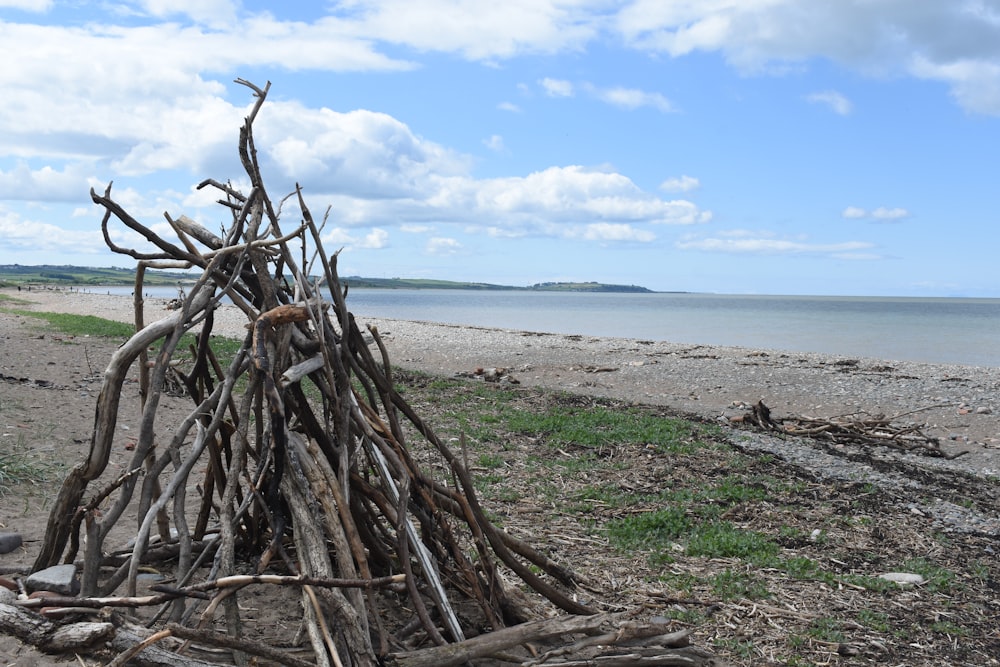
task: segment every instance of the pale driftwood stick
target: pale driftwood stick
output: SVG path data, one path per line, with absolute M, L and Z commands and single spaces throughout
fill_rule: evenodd
M 550 667 L 726 667 L 727 663 L 720 660 L 709 652 L 695 647 L 686 647 L 678 649 L 634 649 L 630 652 L 621 652 L 613 654 L 596 656 L 592 658 L 562 661 L 550 663 Z
M 590 634 L 601 632 L 601 628 L 613 618 L 608 614 L 599 614 L 588 616 L 570 615 L 526 623 L 498 630 L 456 643 L 414 651 L 390 654 L 385 663 L 396 667 L 449 667 L 493 655 L 511 648 L 564 635 L 583 633 Z
M 5 634 L 11 635 L 47 653 L 61 653 L 71 651 L 83 651 L 105 641 L 113 635 L 115 628 L 111 623 L 101 622 L 83 622 L 60 626 L 35 614 L 26 612 L 13 605 L 0 603 L 0 630 Z
M 282 374 L 279 380 L 278 385 L 283 388 L 291 384 L 298 382 L 304 377 L 315 371 L 319 370 L 325 366 L 326 360 L 322 354 L 318 354 L 285 370 Z
M 105 372 L 95 416 L 95 424 L 88 456 L 83 462 L 74 467 L 64 481 L 50 514 L 49 529 L 32 569 L 39 570 L 56 564 L 67 542 L 70 524 L 88 483 L 99 477 L 104 471 L 108 462 L 119 410 L 122 386 L 129 368 L 141 352 L 157 340 L 166 336 L 182 323 L 186 312 L 178 311 L 140 330 L 114 353 Z M 207 288 L 199 292 L 194 307 L 203 307 L 211 297 L 211 289 Z
M 224 241 L 202 225 L 186 215 L 182 215 L 175 219 L 171 219 L 165 212 L 168 221 L 173 226 L 182 230 L 183 232 L 192 237 L 211 249 L 216 250 L 220 248 L 224 245 Z

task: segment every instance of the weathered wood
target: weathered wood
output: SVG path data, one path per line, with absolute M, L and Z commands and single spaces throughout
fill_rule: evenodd
M 25 611 L 13 605 L 0 603 L 0 631 L 48 653 L 62 653 L 72 651 L 85 651 L 108 640 L 115 632 L 113 624 L 106 622 L 82 622 L 63 625 L 59 625 L 40 616 Z
M 252 650 L 239 642 L 250 619 L 238 598 L 246 585 L 297 585 L 302 590 L 298 608 L 282 610 L 304 628 L 316 665 L 374 665 L 382 661 L 406 667 L 462 664 L 529 642 L 546 642 L 548 660 L 659 661 L 638 664 L 709 664 L 665 662 L 667 652 L 678 660 L 695 655 L 685 647 L 661 647 L 666 628 L 599 614 L 576 598 L 577 578 L 570 569 L 492 524 L 464 461 L 447 447 L 394 386 L 389 355 L 376 330 L 363 335 L 349 310 L 337 270 L 337 256 L 324 252 L 321 235 L 298 188 L 294 192 L 302 220 L 283 233 L 280 209 L 267 193 L 257 159 L 253 123 L 269 90 L 241 81 L 255 92 L 256 101 L 240 132 L 239 154 L 252 189 L 246 195 L 219 180 L 202 182 L 221 191 L 231 223 L 217 235 L 185 216 L 167 217 L 183 247 L 162 238 L 112 200 L 110 187 L 91 198 L 106 211 L 101 228 L 110 249 L 148 264 L 180 263 L 203 270 L 179 309 L 152 324 L 144 322 L 141 269 L 137 274 L 135 307 L 137 331 L 110 359 L 96 408 L 90 451 L 63 481 L 35 569 L 76 557 L 80 531 L 85 531 L 82 599 L 57 601 L 65 606 L 164 604 L 147 631 L 123 624 L 111 642 L 118 651 L 134 651 L 136 664 L 192 666 L 200 661 L 164 650 L 179 637 L 232 649 L 234 662 L 245 665 Z M 141 359 L 140 426 L 134 453 L 117 481 L 106 476 L 126 379 L 136 358 Z M 213 308 L 226 295 L 246 316 L 249 331 L 228 367 L 218 360 L 212 340 Z M 516 608 L 501 573 L 512 572 L 522 587 L 571 615 L 523 623 L 528 607 Z M 139 567 L 164 554 L 177 556 L 176 584 L 154 587 L 155 595 L 135 596 Z M 125 516 L 139 517 L 136 542 L 112 561 L 117 570 L 104 577 L 105 537 Z M 160 403 L 168 375 L 179 377 L 194 406 L 178 424 L 163 425 Z M 421 651 L 392 653 L 400 608 L 420 619 L 404 629 L 409 641 L 437 645 Z M 154 250 L 121 248 L 110 242 L 113 220 L 139 234 Z M 607 645 L 629 643 L 621 656 L 601 655 L 581 634 Z M 203 327 L 188 363 L 180 344 L 183 333 Z M 219 521 L 217 549 L 205 548 L 211 520 Z M 227 635 L 210 634 L 221 606 Z M 410 453 L 410 438 L 427 445 L 419 458 Z M 256 654 L 276 660 L 284 656 L 267 645 Z M 259 576 L 232 576 L 246 569 L 246 555 Z M 90 502 L 82 500 L 92 482 L 101 486 Z M 449 470 L 446 481 L 428 471 Z M 174 622 L 164 627 L 160 613 Z

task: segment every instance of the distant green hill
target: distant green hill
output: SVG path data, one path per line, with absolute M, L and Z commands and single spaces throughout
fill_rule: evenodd
M 372 278 L 352 276 L 340 279 L 351 288 L 481 290 L 519 290 L 575 292 L 648 293 L 653 291 L 641 286 L 605 284 L 594 282 L 546 282 L 523 287 L 485 283 L 422 279 L 392 278 Z M 15 265 L 0 265 L 0 285 L 49 285 L 82 286 L 134 285 L 135 269 L 44 265 L 27 266 Z M 148 286 L 171 286 L 196 279 L 193 274 L 178 272 L 147 270 L 144 283 Z
M 544 283 L 538 283 L 529 287 L 528 289 L 538 291 L 563 291 L 586 292 L 643 293 L 650 293 L 653 291 L 644 287 L 633 285 L 606 284 L 594 282 L 548 282 Z
M 484 283 L 452 281 L 427 279 L 381 278 L 371 278 L 352 276 L 340 280 L 353 288 L 416 289 L 496 290 L 515 290 L 583 292 L 634 293 L 649 293 L 653 291 L 641 286 L 607 284 L 592 282 L 551 282 L 539 283 L 526 287 L 512 286 Z
M 29 266 L 15 265 L 0 265 L 0 285 L 7 284 L 29 285 L 33 284 L 81 286 L 133 285 L 135 280 L 135 269 L 127 269 L 115 267 L 103 268 L 47 265 Z M 144 283 L 149 286 L 166 285 L 174 285 L 179 281 L 193 281 L 197 277 L 188 273 L 154 270 L 150 269 L 145 272 Z

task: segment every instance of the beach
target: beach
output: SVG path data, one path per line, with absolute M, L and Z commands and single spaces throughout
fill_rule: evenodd
M 799 416 L 828 419 L 847 415 L 881 415 L 920 426 L 927 435 L 939 438 L 942 450 L 950 456 L 964 452 L 953 464 L 979 474 L 997 474 L 1000 469 L 1000 369 L 993 368 L 851 358 L 775 350 L 684 344 L 656 341 L 532 332 L 369 317 L 355 313 L 360 328 L 374 327 L 385 343 L 393 366 L 441 375 L 477 377 L 492 373 L 504 381 L 580 394 L 669 407 L 679 412 L 727 425 L 761 400 L 777 418 Z M 130 323 L 135 320 L 132 297 L 38 289 L 29 292 L 6 289 L 5 295 L 26 300 L 25 309 L 89 315 Z M 241 337 L 246 333 L 247 317 L 234 306 L 222 306 L 216 311 L 214 334 Z M 150 299 L 144 304 L 147 323 L 168 315 L 166 299 Z
M 749 636 L 762 653 L 801 656 L 803 645 L 788 646 L 811 631 L 815 618 L 834 618 L 846 640 L 809 649 L 827 662 L 843 645 L 866 656 L 862 664 L 997 664 L 995 548 L 1000 529 L 998 513 L 997 369 L 891 362 L 776 351 L 544 333 L 356 316 L 359 326 L 371 326 L 383 340 L 403 395 L 432 429 L 458 443 L 455 429 L 462 423 L 462 451 L 490 509 L 507 530 L 573 567 L 587 585 L 577 592 L 611 609 L 640 608 L 662 615 L 699 613 L 710 600 L 713 611 L 692 621 L 693 645 L 711 647 L 733 665 L 761 664 L 726 647 Z M 5 289 L 0 302 L 0 452 L 24 455 L 46 475 L 40 480 L 12 485 L 0 504 L 0 532 L 16 532 L 22 545 L 0 557 L 0 576 L 26 576 L 46 535 L 53 495 L 61 477 L 88 454 L 106 365 L 122 340 L 66 334 L 23 311 L 90 315 L 133 323 L 132 297 Z M 609 527 L 669 511 L 688 497 L 700 499 L 685 506 L 685 517 L 719 517 L 741 535 L 766 536 L 779 555 L 762 566 L 736 554 L 710 557 L 686 554 L 678 536 L 669 547 L 669 560 L 655 559 L 641 547 L 622 550 L 608 539 Z M 766 403 L 777 421 L 792 414 L 828 418 L 848 413 L 884 413 L 940 439 L 942 453 L 779 436 L 739 422 L 757 400 Z M 573 442 L 552 444 L 541 430 L 516 431 L 496 416 L 550 416 L 554 410 L 685 424 L 662 452 L 633 433 L 626 442 L 602 441 L 597 451 Z M 125 472 L 142 422 L 135 368 L 125 379 L 109 466 L 99 486 Z M 289 603 L 279 590 L 243 599 L 253 628 L 283 628 Z M 176 425 L 191 413 L 190 396 L 168 390 L 158 400 L 156 429 L 161 442 L 169 442 Z M 66 661 L 13 640 L 0 643 L 0 665 L 57 667 Z M 249 318 L 231 306 L 215 313 L 215 334 L 243 338 Z M 919 589 L 886 589 L 876 578 L 881 572 L 922 574 L 930 579 Z M 135 536 L 135 520 L 117 522 L 106 543 L 117 550 Z M 952 626 L 929 634 L 922 622 L 946 606 Z M 719 588 L 738 572 L 767 595 Z M 165 300 L 149 299 L 144 308 L 147 324 L 170 314 Z M 887 620 L 881 630 L 857 623 L 860 608 Z M 404 370 L 462 379 L 457 382 L 433 382 Z M 464 423 L 476 415 L 487 417 L 480 424 Z M 486 378 L 507 386 L 485 386 Z

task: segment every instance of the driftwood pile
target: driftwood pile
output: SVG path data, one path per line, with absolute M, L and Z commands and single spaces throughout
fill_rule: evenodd
M 166 217 L 182 244 L 171 243 L 128 214 L 106 191 L 91 198 L 106 210 L 102 228 L 109 247 L 138 261 L 135 308 L 137 333 L 110 358 L 97 406 L 89 456 L 70 471 L 60 490 L 34 570 L 65 562 L 81 563 L 81 595 L 71 598 L 44 597 L 20 605 L 46 609 L 50 616 L 101 609 L 90 640 L 111 646 L 118 654 L 112 664 L 204 665 L 206 648 L 238 664 L 275 664 L 439 666 L 482 662 L 488 658 L 533 665 L 719 665 L 667 620 L 642 621 L 637 613 L 612 614 L 578 600 L 574 572 L 489 522 L 465 464 L 397 392 L 388 355 L 376 329 L 362 333 L 347 307 L 334 256 L 324 253 L 320 231 L 298 189 L 276 207 L 264 189 L 252 129 L 268 90 L 240 80 L 255 92 L 256 102 L 241 131 L 239 151 L 251 187 L 248 193 L 210 179 L 199 186 L 219 189 L 232 221 L 219 236 L 186 217 Z M 175 311 L 150 324 L 142 316 L 143 275 L 147 268 L 199 268 L 202 274 Z M 112 481 L 105 479 L 127 373 L 138 362 L 142 420 L 126 474 Z M 302 644 L 252 627 L 241 591 L 287 592 L 289 585 L 299 592 L 282 612 L 304 636 Z M 224 295 L 247 315 L 248 333 L 234 356 L 222 359 L 212 340 L 213 314 Z M 158 406 L 173 377 L 179 378 L 194 404 L 188 416 L 172 426 L 170 442 L 158 441 Z M 147 565 L 170 563 L 175 579 L 140 594 L 137 577 Z M 108 229 L 116 221 L 144 237 L 151 251 L 116 246 Z M 113 526 L 137 520 L 135 545 L 117 554 L 107 540 Z M 281 205 L 291 202 L 301 220 L 291 230 L 281 229 Z M 122 609 L 160 607 L 142 627 Z M 182 335 L 198 331 L 186 363 Z M 34 636 L 53 638 L 53 628 L 34 628 Z
M 918 423 L 900 423 L 900 419 L 913 412 L 888 417 L 884 415 L 852 414 L 829 418 L 818 418 L 806 416 L 788 416 L 778 420 L 773 418 L 769 407 L 759 400 L 740 420 L 745 423 L 750 423 L 764 430 L 797 437 L 805 437 L 840 445 L 885 446 L 906 451 L 914 451 L 937 457 L 954 458 L 966 454 L 965 451 L 949 455 L 942 449 L 939 439 L 925 433 L 926 426 Z

